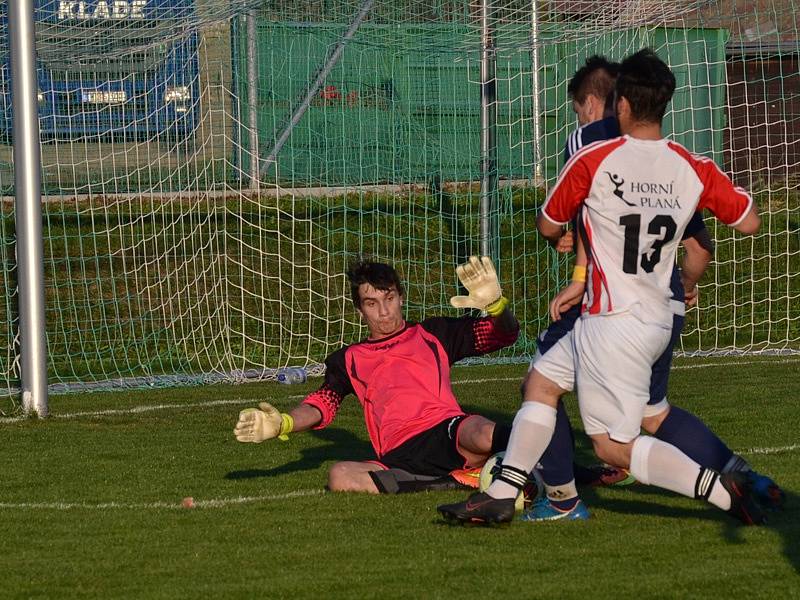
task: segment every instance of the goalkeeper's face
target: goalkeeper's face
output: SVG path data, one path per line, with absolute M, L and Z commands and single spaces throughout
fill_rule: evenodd
M 389 336 L 401 330 L 405 324 L 402 312 L 403 298 L 394 287 L 387 290 L 378 290 L 368 283 L 364 283 L 359 286 L 360 307 L 358 310 L 369 329 L 369 339 L 378 339 Z

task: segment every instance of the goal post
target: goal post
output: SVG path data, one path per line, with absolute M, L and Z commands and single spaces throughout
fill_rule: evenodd
M 17 293 L 19 303 L 19 350 L 21 402 L 24 413 L 46 418 L 48 411 L 47 364 L 42 228 L 40 201 L 41 192 L 37 88 L 34 39 L 34 4 L 32 0 L 20 0 L 8 6 L 8 26 L 9 70 L 11 77 L 11 101 L 15 108 L 12 120 L 14 163 Z
M 36 0 L 36 75 L 42 186 L 41 212 L 49 391 L 269 379 L 284 365 L 303 366 L 320 375 L 326 354 L 364 335 L 343 275 L 349 261 L 366 254 L 397 265 L 407 283 L 407 318 L 416 320 L 431 314 L 457 315 L 447 301 L 457 290 L 456 265 L 483 247 L 482 203 L 491 220 L 492 245 L 503 286 L 524 329 L 517 345 L 481 361 L 529 361 L 539 331 L 547 325 L 547 301 L 568 278 L 568 264 L 536 234 L 535 217 L 563 162 L 563 144 L 576 123 L 566 91 L 569 78 L 591 53 L 618 59 L 644 46 L 652 46 L 674 71 L 679 84 L 665 120 L 666 132 L 694 151 L 707 155 L 755 196 L 764 217 L 763 231 L 747 240 L 708 220 L 718 251 L 701 285 L 700 307 L 689 310 L 680 351 L 685 354 L 800 353 L 800 224 L 800 36 L 797 25 L 798 1 L 605 0 L 486 0 L 493 20 L 495 184 L 480 186 L 488 150 L 482 142 L 481 65 L 481 3 L 464 0 L 374 0 L 350 35 L 351 26 L 366 0 L 291 1 L 219 0 Z M 0 303 L 0 334 L 8 351 L 0 355 L 6 397 L 16 397 L 21 387 L 18 238 L 12 157 L 11 75 L 7 44 L 0 47 L 0 258 L 6 303 Z M 309 96 L 288 137 L 283 135 L 305 93 Z M 320 69 L 338 48 L 337 59 L 316 87 Z M 7 40 L 8 17 L 0 13 L 0 39 Z M 266 158 L 275 167 L 258 173 Z

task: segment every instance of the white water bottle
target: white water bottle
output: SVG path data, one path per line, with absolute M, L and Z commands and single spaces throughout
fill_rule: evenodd
M 277 377 L 278 382 L 284 384 L 297 384 L 306 382 L 307 378 L 307 373 L 303 367 L 287 367 L 278 370 Z

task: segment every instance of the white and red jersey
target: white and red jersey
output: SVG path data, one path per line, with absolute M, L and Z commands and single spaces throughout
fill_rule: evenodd
M 645 321 L 658 322 L 671 326 L 672 314 L 669 307 L 670 281 L 678 245 L 685 227 L 695 212 L 706 208 L 727 225 L 737 225 L 752 207 L 752 198 L 742 189 L 734 186 L 730 179 L 710 159 L 692 154 L 679 144 L 667 139 L 642 140 L 624 136 L 612 140 L 591 144 L 575 154 L 565 166 L 542 209 L 543 215 L 554 223 L 564 225 L 575 217 L 582 205 L 580 224 L 584 231 L 589 261 L 586 293 L 583 310 L 584 316 L 611 314 L 641 308 L 638 313 Z

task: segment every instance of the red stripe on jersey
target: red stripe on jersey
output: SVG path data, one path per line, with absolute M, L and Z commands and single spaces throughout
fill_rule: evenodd
M 474 343 L 475 351 L 482 354 L 493 352 L 511 345 L 516 342 L 519 334 L 519 328 L 512 331 L 502 331 L 496 325 L 496 319 L 492 317 L 484 317 L 475 320 L 473 325 Z
M 321 388 L 307 395 L 303 402 L 318 409 L 322 416 L 322 420 L 315 429 L 324 428 L 332 422 L 339 408 L 343 399 L 342 395 L 333 390 L 328 386 L 324 384 Z
M 613 306 L 610 291 L 605 273 L 597 260 L 596 255 L 592 248 L 593 244 L 593 238 L 590 224 L 586 216 L 583 221 L 589 243 L 589 254 L 591 258 L 592 290 L 592 303 L 589 309 L 589 314 L 597 314 L 601 311 L 602 301 L 602 291 L 605 290 L 608 306 L 607 310 L 612 312 Z
M 563 225 L 574 218 L 581 204 L 588 197 L 595 174 L 602 161 L 613 151 L 625 143 L 625 138 L 616 138 L 609 141 L 596 142 L 583 148 L 574 155 L 566 164 L 554 186 L 551 190 L 542 208 L 542 212 L 546 218 L 554 223 Z
M 717 165 L 713 160 L 707 157 L 693 154 L 676 142 L 670 141 L 668 147 L 688 162 L 703 185 L 703 191 L 700 196 L 697 207 L 698 212 L 706 207 L 720 220 L 724 223 L 733 226 L 739 223 L 749 212 L 753 203 L 751 196 L 742 188 L 734 185 L 730 179 Z

